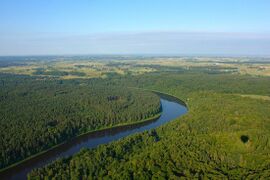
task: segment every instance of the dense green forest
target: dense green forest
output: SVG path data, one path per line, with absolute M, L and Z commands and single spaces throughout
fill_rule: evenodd
M 161 91 L 172 94 L 185 101 L 189 109 L 187 114 L 154 130 L 136 134 L 115 142 L 92 149 L 84 149 L 79 153 L 71 157 L 59 160 L 43 168 L 37 169 L 31 172 L 27 178 L 32 179 L 90 179 L 94 177 L 101 177 L 109 179 L 151 179 L 155 178 L 168 179 L 176 179 L 180 177 L 191 178 L 207 178 L 220 179 L 224 178 L 235 179 L 255 179 L 270 177 L 270 101 L 266 97 L 270 97 L 270 77 L 264 77 L 223 73 L 215 73 L 188 71 L 167 71 L 150 73 L 137 76 L 127 76 L 105 80 L 109 85 L 141 87 Z
M 153 117 L 161 112 L 161 108 L 160 101 L 158 96 L 151 92 L 111 85 L 94 79 L 90 82 L 86 83 L 81 83 L 70 81 L 65 81 L 54 79 L 48 79 L 40 77 L 35 77 L 0 74 L 0 136 L 0 168 L 3 168 L 13 163 L 17 162 L 69 139 L 75 136 L 86 132 L 121 124 L 133 123 L 142 120 Z

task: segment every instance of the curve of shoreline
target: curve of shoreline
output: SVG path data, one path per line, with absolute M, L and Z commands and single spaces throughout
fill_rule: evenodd
M 85 136 L 89 136 L 93 134 L 103 133 L 107 131 L 113 131 L 113 130 L 118 128 L 123 129 L 126 127 L 134 127 L 142 125 L 146 124 L 145 125 L 145 126 L 159 119 L 163 113 L 162 102 L 161 105 L 161 112 L 152 117 L 142 120 L 130 123 L 124 123 L 113 126 L 108 127 L 96 130 L 89 131 L 82 134 L 77 135 L 72 138 L 65 141 L 50 148 L 41 152 L 31 156 L 23 160 L 9 166 L 0 170 L 0 178 L 2 177 L 1 176 L 6 174 L 10 171 L 26 164 L 32 160 L 38 159 L 38 157 L 43 156 L 50 152 L 59 149 L 57 148 L 61 149 L 61 147 L 65 145 L 75 141 L 80 138 Z M 162 99 L 175 102 L 183 106 L 188 110 L 187 105 L 183 101 L 176 97 L 172 95 L 165 93 L 157 91 L 144 89 L 143 90 L 151 91 L 156 94 Z M 162 123 L 163 124 L 166 122 Z

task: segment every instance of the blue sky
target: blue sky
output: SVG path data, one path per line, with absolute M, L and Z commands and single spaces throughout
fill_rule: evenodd
M 175 0 L 78 0 L 0 0 L 0 55 L 81 54 L 212 54 L 245 55 L 270 55 L 270 0 L 264 0 Z

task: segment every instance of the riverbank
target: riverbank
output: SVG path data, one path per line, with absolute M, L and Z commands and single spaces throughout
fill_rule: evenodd
M 54 149 L 59 147 L 74 139 L 75 139 L 88 134 L 97 132 L 107 130 L 118 127 L 122 127 L 134 125 L 140 124 L 148 121 L 152 121 L 157 119 L 161 116 L 162 112 L 162 107 L 161 105 L 161 109 L 159 113 L 151 117 L 141 120 L 134 122 L 125 123 L 121 123 L 116 125 L 102 128 L 94 130 L 88 131 L 84 133 L 74 136 L 74 137 L 63 142 L 53 146 L 45 150 L 31 156 L 27 157 L 27 158 L 17 162 L 7 167 L 0 169 L 0 173 L 4 172 L 19 165 L 37 157 L 46 153 L 53 150 Z
M 127 87 L 133 89 L 138 89 L 144 91 L 150 91 L 156 94 L 160 97 L 166 97 L 166 99 L 170 99 L 179 103 L 184 106 L 188 109 L 188 104 L 177 97 L 171 94 L 167 93 L 152 89 L 146 89 L 135 87 Z
M 162 112 L 158 114 L 153 117 L 140 121 L 132 123 L 126 123 L 124 126 L 123 124 L 112 127 L 103 128 L 103 130 L 98 130 L 82 134 L 70 140 L 65 143 L 60 144 L 54 148 L 34 157 L 11 168 L 7 169 L 3 172 L 0 173 L 0 179 L 26 179 L 28 173 L 35 169 L 44 167 L 49 164 L 60 158 L 65 158 L 70 157 L 79 152 L 83 148 L 91 149 L 103 144 L 108 144 L 115 141 L 133 134 L 143 132 L 160 126 L 172 120 L 173 120 L 187 112 L 187 108 L 171 97 L 170 99 L 167 94 L 163 97 L 159 96 L 162 107 Z

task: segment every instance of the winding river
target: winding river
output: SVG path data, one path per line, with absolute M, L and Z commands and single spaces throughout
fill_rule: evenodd
M 186 113 L 187 111 L 185 104 L 178 99 L 174 97 L 165 94 L 157 93 L 160 97 L 162 108 L 162 113 L 160 117 L 154 120 L 144 122 L 136 124 L 116 127 L 109 129 L 93 132 L 80 136 L 69 141 L 42 154 L 30 159 L 10 168 L 0 173 L 0 179 L 26 179 L 28 174 L 32 169 L 42 167 L 51 162 L 59 158 L 70 156 L 78 152 L 82 148 L 92 148 L 96 147 L 101 144 L 105 144 L 114 141 L 132 134 L 155 128 Z

